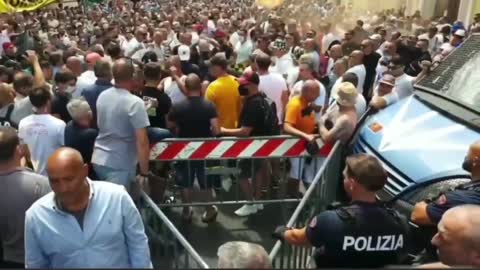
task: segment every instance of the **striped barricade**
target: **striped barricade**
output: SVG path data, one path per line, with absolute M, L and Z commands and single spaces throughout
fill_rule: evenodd
M 219 160 L 264 158 L 264 159 L 288 157 L 289 158 L 309 156 L 306 148 L 307 144 L 306 140 L 298 137 L 286 136 L 276 136 L 272 137 L 261 137 L 239 138 L 230 137 L 202 139 L 167 139 L 152 146 L 150 153 L 150 160 L 164 161 L 197 160 Z M 331 150 L 333 145 L 329 144 L 323 144 L 317 156 L 326 157 Z

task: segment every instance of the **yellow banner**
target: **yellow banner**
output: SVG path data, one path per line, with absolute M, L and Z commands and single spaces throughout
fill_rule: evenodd
M 33 11 L 58 1 L 59 0 L 0 0 L 0 13 L 10 13 L 26 11 Z
M 275 8 L 283 4 L 283 0 L 256 0 L 256 5 L 262 7 L 266 8 L 271 9 Z M 0 0 L 1 1 L 3 0 Z

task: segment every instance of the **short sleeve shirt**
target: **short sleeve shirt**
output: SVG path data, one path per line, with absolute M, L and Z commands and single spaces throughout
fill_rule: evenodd
M 217 117 L 217 113 L 214 104 L 205 100 L 201 97 L 190 97 L 184 101 L 174 105 L 169 115 L 169 121 L 176 123 L 178 131 L 178 137 L 183 138 L 197 138 L 210 137 L 212 136 L 210 120 Z
M 313 134 L 315 127 L 316 122 L 315 118 L 315 114 L 313 110 L 309 114 L 305 114 L 304 111 L 307 107 L 308 104 L 302 100 L 300 96 L 296 96 L 291 99 L 287 105 L 285 117 L 285 122 L 288 123 L 297 129 L 308 134 Z
M 468 204 L 480 205 L 480 192 L 472 190 L 454 190 L 441 195 L 437 200 L 427 205 L 427 213 L 431 221 L 437 224 L 440 222 L 441 218 L 445 212 L 451 208 L 461 205 Z
M 239 126 L 249 127 L 253 128 L 251 133 L 250 136 L 265 136 L 269 135 L 265 129 L 265 125 L 264 121 L 266 112 L 264 106 L 265 104 L 264 99 L 260 94 L 250 97 L 248 97 L 245 101 L 240 118 L 240 122 Z
M 127 170 L 133 170 L 137 164 L 136 141 L 136 130 L 150 126 L 148 115 L 143 100 L 124 89 L 113 87 L 101 93 L 97 101 L 97 122 L 99 133 L 95 143 L 92 159 L 92 163 L 116 169 Z
M 219 126 L 226 128 L 236 128 L 239 119 L 240 109 L 240 97 L 238 89 L 239 84 L 233 76 L 225 76 L 218 78 L 208 86 L 205 94 L 205 98 L 209 101 L 214 103 L 218 113 L 219 121 Z

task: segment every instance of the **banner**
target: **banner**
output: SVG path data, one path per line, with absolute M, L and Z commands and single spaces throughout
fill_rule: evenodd
M 282 0 L 256 0 L 255 2 L 257 6 L 269 9 L 273 9 L 283 4 L 284 1 Z
M 32 11 L 46 6 L 53 3 L 57 2 L 59 0 L 0 0 L 0 13 L 10 13 L 26 11 Z

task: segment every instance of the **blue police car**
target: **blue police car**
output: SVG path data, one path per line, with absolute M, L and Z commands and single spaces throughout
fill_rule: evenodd
M 404 99 L 369 117 L 361 127 L 354 146 L 354 152 L 374 155 L 382 162 L 389 175 L 388 182 L 383 190 L 378 195 L 381 200 L 392 202 L 395 207 L 405 214 L 409 215 L 415 203 L 434 196 L 469 180 L 469 174 L 461 168 L 470 144 L 480 139 L 480 68 L 480 35 L 472 35 L 427 76 L 415 85 L 415 95 Z

